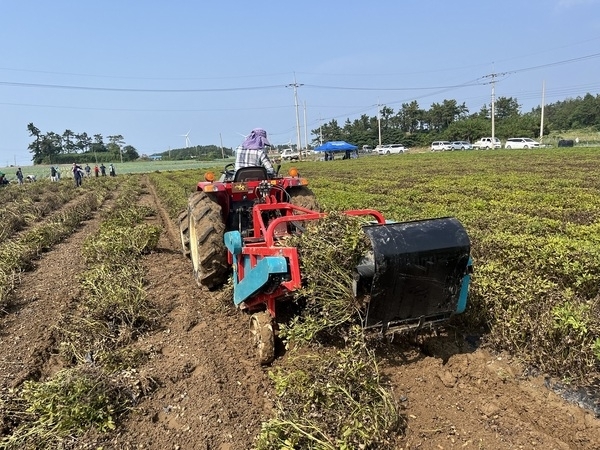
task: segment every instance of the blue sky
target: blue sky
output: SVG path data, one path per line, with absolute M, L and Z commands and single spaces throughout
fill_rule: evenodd
M 301 2 L 224 0 L 220 1 L 174 0 L 32 1 L 0 0 L 0 165 L 30 163 L 28 123 L 34 123 L 43 133 L 71 131 L 107 136 L 119 134 L 140 153 L 150 154 L 184 146 L 186 132 L 192 145 L 237 146 L 253 127 L 265 127 L 273 144 L 297 143 L 296 111 L 293 85 L 296 81 L 301 145 L 310 131 L 335 118 L 341 124 L 365 114 L 376 117 L 379 104 L 398 110 L 401 104 L 415 100 L 424 108 L 448 98 L 464 102 L 472 113 L 491 101 L 490 74 L 496 74 L 495 95 L 516 98 L 525 112 L 541 104 L 543 82 L 548 103 L 600 92 L 600 0 L 383 0 L 377 1 L 305 0 Z

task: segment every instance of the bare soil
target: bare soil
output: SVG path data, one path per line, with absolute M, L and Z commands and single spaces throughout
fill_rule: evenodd
M 177 229 L 158 200 L 150 184 L 144 180 L 146 190 L 139 201 L 153 207 L 158 213 L 147 220 L 162 224 L 164 229 L 157 250 L 145 258 L 147 294 L 161 313 L 161 327 L 139 338 L 135 346 L 149 352 L 152 358 L 138 370 L 155 387 L 120 424 L 116 432 L 106 434 L 88 433 L 77 441 L 76 448 L 147 449 L 208 449 L 227 450 L 250 449 L 263 421 L 272 416 L 273 392 L 266 368 L 258 366 L 249 345 L 248 316 L 232 307 L 228 290 L 210 291 L 195 285 L 189 260 L 183 256 Z M 450 328 L 438 335 L 422 336 L 416 343 L 406 339 L 378 349 L 383 375 L 407 417 L 408 427 L 398 446 L 403 449 L 600 449 L 600 421 L 593 413 L 565 400 L 546 387 L 544 376 L 526 376 L 526 370 L 508 356 L 492 354 Z M 86 236 L 96 231 L 101 220 L 99 212 L 76 232 L 36 261 L 34 270 L 23 274 L 10 306 L 0 317 L 0 396 L 28 379 L 44 380 L 63 366 L 57 355 L 52 330 L 79 295 L 77 276 L 85 269 L 79 251 Z M 284 355 L 274 362 L 279 365 Z

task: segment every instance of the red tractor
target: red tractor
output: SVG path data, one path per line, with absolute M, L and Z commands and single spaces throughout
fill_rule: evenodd
M 183 253 L 191 258 L 197 284 L 213 289 L 223 285 L 233 271 L 233 300 L 235 305 L 252 313 L 250 324 L 260 363 L 269 364 L 275 356 L 273 321 L 277 316 L 277 303 L 290 298 L 292 293 L 303 285 L 297 248 L 286 246 L 285 237 L 304 231 L 303 223 L 324 217 L 305 178 L 300 177 L 297 170 L 292 168 L 287 176 L 268 177 L 263 167 L 242 168 L 234 172 L 229 164 L 218 182 L 212 173 L 207 173 L 204 181 L 198 183 L 196 192 L 190 196 L 188 207 L 179 217 Z M 370 224 L 363 228 L 371 243 L 372 250 L 362 258 L 355 275 L 361 286 L 366 286 L 370 297 L 363 325 L 367 328 L 377 328 L 386 333 L 421 327 L 445 320 L 465 310 L 471 271 L 470 239 L 458 220 L 450 217 L 398 223 L 386 221 L 380 212 L 370 209 L 345 211 L 350 215 L 363 215 L 371 218 Z

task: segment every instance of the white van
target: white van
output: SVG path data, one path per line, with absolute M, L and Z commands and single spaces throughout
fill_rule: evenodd
M 483 137 L 476 142 L 471 145 L 475 149 L 490 149 L 494 148 L 497 149 L 501 148 L 501 142 L 499 138 L 495 137 L 494 136 L 493 143 L 492 142 L 492 138 L 490 137 Z
M 281 155 L 281 159 L 286 160 L 292 161 L 293 160 L 299 160 L 300 158 L 300 153 L 295 150 L 291 148 L 287 148 L 282 151 Z
M 408 151 L 408 149 L 401 144 L 389 144 L 385 145 L 382 145 L 380 148 L 379 145 L 376 149 L 378 154 L 381 155 L 397 154 L 404 153 Z
M 452 146 L 451 142 L 447 141 L 433 141 L 431 145 L 431 150 L 432 152 L 437 151 L 445 151 L 452 150 Z

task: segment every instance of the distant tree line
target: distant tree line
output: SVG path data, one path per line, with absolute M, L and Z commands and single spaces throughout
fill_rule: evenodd
M 174 149 L 155 154 L 156 155 L 160 155 L 162 160 L 187 160 L 191 159 L 204 160 L 208 161 L 222 158 L 223 156 L 226 158 L 234 154 L 232 149 L 224 147 L 223 149 L 215 145 L 200 146 L 194 146 Z
M 140 157 L 137 151 L 132 145 L 125 145 L 122 135 L 113 135 L 107 137 L 109 143 L 105 143 L 101 133 L 90 136 L 85 132 L 81 133 L 75 133 L 67 128 L 61 135 L 54 132 L 42 133 L 32 122 L 27 125 L 30 136 L 35 139 L 29 144 L 28 149 L 32 154 L 33 164 L 66 164 L 75 162 L 80 163 L 100 163 L 133 161 Z
M 343 140 L 359 146 L 366 145 L 374 146 L 379 143 L 379 129 L 381 129 L 382 144 L 400 143 L 409 147 L 430 145 L 434 140 L 468 140 L 473 142 L 481 137 L 491 135 L 491 105 L 484 105 L 478 112 L 471 114 L 464 103 L 460 104 L 455 100 L 445 100 L 440 103 L 433 103 L 428 110 L 420 108 L 417 101 L 402 104 L 398 112 L 386 106 L 381 109 L 379 118 L 365 115 L 351 122 L 348 118 L 341 127 L 335 119 L 310 132 L 314 137 L 312 144 L 317 145 L 321 142 Z M 600 131 L 600 95 L 594 96 L 588 93 L 584 96 L 557 102 L 544 107 L 544 136 L 553 131 L 565 132 L 572 129 L 589 128 L 593 131 Z M 541 107 L 537 107 L 526 113 L 521 113 L 517 99 L 510 97 L 500 97 L 494 102 L 495 116 L 495 135 L 501 139 L 512 137 L 525 137 L 536 138 L 540 136 L 541 116 Z
M 376 146 L 379 142 L 379 132 L 381 128 L 382 144 L 400 143 L 409 147 L 428 146 L 434 140 L 466 140 L 473 141 L 491 134 L 491 104 L 485 105 L 477 112 L 471 114 L 464 103 L 460 104 L 455 100 L 445 100 L 440 103 L 433 103 L 428 110 L 421 108 L 417 101 L 402 104 L 398 111 L 384 105 L 378 118 L 364 114 L 353 121 L 347 119 L 341 127 L 335 119 L 311 131 L 314 146 L 327 141 L 343 140 L 359 146 L 366 145 Z M 31 123 L 26 126 L 33 140 L 28 147 L 33 156 L 33 164 L 100 163 L 135 160 L 141 157 L 133 146 L 124 144 L 123 135 L 110 135 L 106 144 L 101 134 L 76 133 L 67 129 L 61 135 L 54 132 L 43 133 Z M 544 107 L 544 136 L 553 131 L 562 132 L 574 129 L 588 128 L 592 131 L 600 131 L 600 95 L 594 96 L 588 93 L 584 96 L 549 104 Z M 539 137 L 541 122 L 541 106 L 521 114 L 521 107 L 516 98 L 500 97 L 494 102 L 495 116 L 495 135 L 501 139 L 512 137 Z M 157 153 L 162 159 L 179 160 L 212 160 L 234 155 L 234 149 L 208 145 L 175 149 Z

